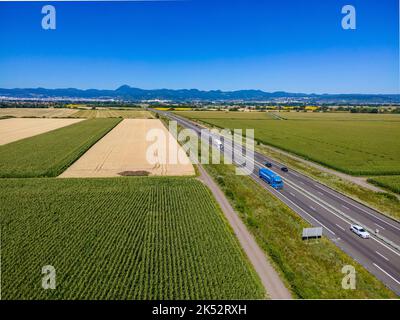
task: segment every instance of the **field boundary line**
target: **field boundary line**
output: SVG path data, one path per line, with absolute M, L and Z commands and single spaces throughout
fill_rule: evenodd
M 259 277 L 268 295 L 272 299 L 292 299 L 291 293 L 282 280 L 281 277 L 269 261 L 265 253 L 259 246 L 229 202 L 225 195 L 213 179 L 201 165 L 198 165 L 200 175 L 199 179 L 208 187 L 216 200 L 240 243 L 242 248 Z
M 331 191 L 336 192 L 354 201 L 358 204 L 367 207 L 376 213 L 385 217 L 397 223 L 400 223 L 400 221 L 394 217 L 384 212 L 382 212 L 368 204 L 348 194 L 334 188 L 321 181 L 320 181 L 309 175 L 292 168 L 294 167 L 287 165 L 286 166 L 296 173 L 300 175 L 304 176 L 321 185 L 327 188 Z M 301 158 L 295 154 L 291 154 L 287 151 L 273 146 L 262 143 L 263 146 L 271 149 L 276 152 L 281 152 L 283 155 L 291 157 L 296 160 L 299 160 L 307 165 L 309 165 L 307 162 L 310 162 L 311 166 L 316 165 L 315 169 L 319 169 L 318 166 L 328 170 L 337 172 L 341 175 L 341 172 L 328 167 L 324 168 L 321 164 L 312 162 Z M 174 116 L 178 117 L 185 120 L 193 123 L 200 124 L 203 128 L 207 129 L 211 129 L 213 127 L 223 129 L 223 128 L 209 123 L 201 120 L 197 121 L 191 120 L 193 119 L 183 118 L 182 116 L 174 114 Z M 274 157 L 265 155 L 259 151 L 255 150 L 255 152 L 265 157 L 270 158 L 280 164 L 281 162 Z M 341 177 L 333 172 L 329 174 Z M 354 182 L 349 181 L 361 187 L 364 187 Z M 382 190 L 382 192 L 387 192 L 386 190 Z M 400 196 L 394 195 L 398 198 L 400 198 Z M 374 192 L 373 190 L 370 191 Z
M 324 207 L 329 211 L 337 216 L 339 215 L 345 219 L 347 219 L 347 223 L 360 224 L 357 220 L 349 216 L 340 210 L 336 209 L 329 204 L 315 196 L 307 192 L 302 188 L 292 182 L 289 182 L 285 179 L 290 185 L 294 184 L 296 189 L 300 189 L 302 194 L 313 201 L 318 203 L 315 198 L 320 200 L 323 204 L 322 206 Z M 392 240 L 387 239 L 379 234 L 375 234 L 372 229 L 366 228 L 371 234 L 372 238 L 376 241 L 381 241 L 381 244 L 385 243 L 386 245 L 391 247 L 396 253 L 400 252 L 400 246 L 391 241 Z M 327 186 L 328 189 L 332 191 L 337 192 L 348 198 L 353 199 L 347 195 L 337 191 Z M 388 216 L 376 210 L 367 206 L 369 208 L 378 214 L 386 217 Z M 392 221 L 399 222 L 395 218 L 390 217 Z M 258 161 L 254 159 L 253 162 L 257 163 L 262 166 Z M 295 170 L 297 174 L 303 174 L 300 172 Z M 312 179 L 314 181 L 319 183 L 319 181 Z M 358 201 L 355 202 L 364 205 Z M 190 123 L 194 121 L 188 120 Z M 333 211 L 337 211 L 336 215 Z M 280 163 L 280 160 L 275 162 Z M 361 207 L 360 209 L 364 211 Z M 328 206 L 330 208 L 325 207 Z M 182 117 L 177 116 L 180 118 Z M 308 175 L 305 176 L 308 177 Z M 321 205 L 321 203 L 318 204 Z
M 268 297 L 272 299 L 292 299 L 292 295 L 290 291 L 283 282 L 279 274 L 272 265 L 269 260 L 268 257 L 260 247 L 230 203 L 223 192 L 218 185 L 208 173 L 201 164 L 197 164 L 199 175 L 197 178 L 208 188 L 221 210 L 234 233 L 242 249 L 250 263 L 259 277 Z M 164 125 L 166 124 L 162 121 L 161 121 Z

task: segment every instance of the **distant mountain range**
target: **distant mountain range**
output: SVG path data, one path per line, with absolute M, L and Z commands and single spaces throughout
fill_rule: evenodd
M 147 90 L 124 85 L 114 90 L 106 90 L 90 89 L 84 90 L 73 88 L 58 89 L 30 88 L 0 89 L 0 97 L 14 98 L 51 99 L 117 99 L 134 101 L 153 100 L 167 100 L 181 102 L 188 101 L 276 101 L 288 99 L 288 100 L 329 103 L 400 103 L 400 94 L 382 94 L 378 95 L 372 94 L 310 94 L 282 92 L 266 92 L 259 90 L 222 91 L 218 90 L 205 91 L 194 89 L 180 89 L 176 90 L 168 89 L 161 89 Z

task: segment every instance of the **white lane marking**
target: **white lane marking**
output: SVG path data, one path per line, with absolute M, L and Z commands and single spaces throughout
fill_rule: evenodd
M 306 214 L 316 221 L 330 232 L 335 235 L 335 233 L 325 226 L 315 218 L 305 211 L 292 201 L 288 198 L 282 194 L 273 190 L 274 191 L 281 196 L 298 208 L 304 213 Z M 397 255 L 400 256 L 400 253 L 396 251 L 387 245 L 382 241 L 375 238 L 376 237 L 371 237 L 371 238 Z M 337 214 L 331 210 L 322 205 L 322 207 L 323 207 L 345 222 L 348 223 L 343 217 Z M 387 222 L 366 211 L 361 208 L 358 208 L 364 211 L 370 215 L 375 217 L 380 220 L 381 220 L 387 224 L 389 224 Z M 302 194 L 319 205 L 321 206 L 321 204 L 317 202 L 316 201 L 300 191 Z M 263 167 L 263 165 L 259 162 L 253 159 L 253 162 L 257 164 L 261 167 Z M 303 189 L 292 182 L 295 186 L 302 190 L 304 190 Z M 330 193 L 333 195 L 338 198 L 337 195 L 334 194 L 328 191 L 328 193 Z M 316 198 L 324 203 L 326 202 L 321 199 Z M 320 189 L 325 191 L 325 190 L 318 186 L 316 186 Z M 346 202 L 347 203 L 349 203 L 349 202 L 344 199 L 342 200 Z M 232 151 L 233 151 L 237 148 L 234 147 Z M 285 181 L 289 182 L 286 178 Z M 210 135 L 211 138 L 214 135 Z M 298 191 L 297 189 L 292 187 L 294 189 Z M 356 206 L 350 203 L 351 205 Z M 397 227 L 392 226 L 395 228 Z M 245 158 L 247 158 L 246 155 Z M 258 181 L 257 178 L 256 181 Z
M 386 260 L 389 261 L 389 259 L 377 251 L 375 251 L 377 254 Z
M 398 284 L 400 285 L 400 282 L 387 272 L 376 264 L 374 262 L 373 265 L 379 269 L 393 280 Z
M 293 182 L 286 179 L 283 179 L 287 181 L 289 185 L 293 184 L 295 187 L 291 186 L 293 189 L 299 192 L 309 199 L 330 212 L 345 222 L 348 223 L 342 216 L 344 213 L 327 203 L 321 199 L 312 194 L 309 196 L 307 194 L 309 193 L 304 190 L 304 189 L 297 185 Z M 382 241 L 375 238 L 376 237 L 371 237 L 372 239 L 380 244 L 400 257 L 400 253 L 396 251 L 387 245 Z M 282 196 L 304 212 L 308 215 L 310 216 L 319 223 L 332 233 L 336 234 L 330 230 L 320 223 L 319 221 L 303 210 L 301 208 L 286 197 L 282 195 Z M 332 210 L 323 205 L 324 204 L 332 208 L 339 211 L 342 215 L 338 214 L 337 214 Z M 253 159 L 253 162 L 261 167 L 263 167 L 263 165 L 259 162 Z M 383 221 L 383 220 L 367 212 L 369 214 L 377 218 L 378 219 Z M 321 201 L 323 204 L 319 203 L 318 200 Z M 304 192 L 297 190 L 299 189 L 304 191 Z M 350 203 L 345 200 L 343 200 L 347 203 Z M 231 151 L 233 151 L 237 148 L 233 148 L 233 150 Z M 324 190 L 322 188 L 318 187 L 322 190 Z M 315 197 L 317 200 L 313 199 Z M 276 193 L 280 194 L 279 192 Z M 337 197 L 336 195 L 333 196 Z M 313 198 L 310 197 L 311 195 Z M 247 158 L 246 155 L 245 158 Z
M 314 207 L 310 206 L 310 207 L 313 211 L 317 211 L 316 210 Z
M 344 213 L 340 214 L 338 214 L 333 210 L 330 209 L 331 206 L 321 199 L 318 199 L 322 202 L 320 203 L 319 203 L 314 199 L 309 196 L 306 192 L 302 191 L 303 189 L 292 182 L 290 182 L 286 180 L 288 186 L 289 186 L 307 198 L 316 203 L 323 208 L 330 212 L 343 221 L 347 223 L 351 223 L 344 218 L 345 214 Z M 371 240 L 372 239 L 388 249 L 400 257 L 400 253 L 396 251 L 387 245 L 381 240 L 371 236 Z M 326 204 L 327 206 L 323 205 Z
M 378 239 L 374 237 L 371 237 L 369 238 L 377 242 L 391 251 L 397 255 L 400 256 L 400 253 L 396 251 L 387 245 L 381 240 L 378 240 Z
M 342 206 L 342 207 L 348 210 L 350 210 L 347 206 L 343 205 Z
M 282 194 L 273 190 L 275 192 L 283 198 L 287 199 L 287 201 L 291 203 L 311 218 L 316 221 L 331 233 L 334 235 L 336 234 L 328 228 L 326 227 L 315 218 L 299 207 L 299 206 L 289 199 Z M 361 208 L 349 202 L 344 199 L 341 199 L 342 200 L 347 203 L 365 212 L 369 215 L 374 217 L 381 221 L 382 221 L 386 224 L 391 225 L 385 221 L 381 219 L 374 214 L 372 214 Z M 385 244 L 381 241 L 372 237 L 373 240 L 385 247 L 394 253 L 400 256 L 400 254 Z M 385 271 L 381 268 L 375 264 L 374 265 L 387 275 L 397 283 L 399 283 L 399 281 L 398 281 Z M 340 199 L 338 196 L 328 191 L 328 193 L 331 193 L 335 198 Z M 346 220 L 339 216 L 341 220 L 346 221 Z M 392 225 L 393 227 L 400 230 L 400 229 Z M 327 210 L 329 211 L 333 213 L 331 210 Z M 320 187 L 316 185 L 316 187 L 318 187 L 319 188 Z M 315 202 L 314 198 L 312 200 Z M 316 203 L 320 205 L 317 201 Z M 323 190 L 322 188 L 319 189 Z M 337 216 L 336 214 L 334 213 Z
M 312 184 L 316 187 L 323 191 L 328 193 L 332 195 L 336 198 L 345 202 L 361 210 L 369 215 L 374 217 L 379 220 L 389 225 L 398 230 L 400 230 L 400 228 L 397 227 L 380 218 L 374 214 L 371 213 L 362 208 L 355 204 L 348 201 L 344 198 L 339 197 L 339 195 L 332 192 L 331 190 L 323 188 L 318 184 Z M 234 146 L 232 150 L 232 151 L 236 151 L 241 152 L 241 150 L 237 150 L 237 147 Z M 253 160 L 253 161 L 263 167 L 263 165 L 259 162 L 254 159 Z M 323 195 L 322 193 L 318 191 L 321 195 Z M 271 162 L 274 163 L 276 165 L 275 161 Z M 303 184 L 304 184 L 301 180 L 300 182 Z
M 375 225 L 379 227 L 383 230 L 385 230 L 385 228 L 384 228 L 378 224 L 374 223 Z
M 341 225 L 336 224 L 336 226 L 343 230 L 344 232 L 345 230 L 346 229 L 340 226 Z
M 316 222 L 327 230 L 334 235 L 337 235 L 317 219 L 311 215 L 295 203 L 291 200 L 281 193 L 271 188 L 266 189 L 272 193 L 275 193 L 282 197 L 282 198 L 286 199 L 286 201 L 290 202 L 292 205 L 296 207 L 302 212 L 308 216 L 312 219 L 316 221 Z M 257 178 L 256 180 L 257 182 L 264 187 L 266 186 L 265 184 L 261 183 L 260 182 Z M 246 170 L 245 168 L 244 170 Z
M 384 220 L 375 214 L 369 212 L 363 208 L 358 206 L 357 204 L 352 203 L 345 199 L 346 196 L 344 194 L 342 198 L 338 196 L 342 194 L 336 194 L 327 188 L 323 188 L 321 185 L 317 184 L 313 184 L 315 187 L 328 193 L 335 197 L 336 199 L 341 200 L 354 207 L 362 211 L 375 218 L 392 227 L 400 231 L 400 228 L 397 227 L 391 223 L 388 222 Z M 317 191 L 320 195 L 324 195 L 322 192 L 318 191 Z M 383 227 L 380 228 L 384 229 Z
M 326 229 L 331 233 L 334 235 L 337 235 L 334 232 L 327 227 L 314 217 L 300 207 L 292 201 L 282 194 L 280 194 L 280 195 L 299 209 L 304 213 L 314 220 L 319 224 Z
M 289 192 L 294 198 L 295 196 L 295 194 L 291 192 Z
M 336 198 L 345 202 L 360 210 L 377 219 L 394 228 L 400 231 L 400 228 L 384 220 L 375 214 L 369 212 L 363 208 L 355 204 L 348 201 L 344 198 L 345 196 L 342 198 L 341 198 L 330 190 L 328 189 L 325 190 L 325 189 L 318 185 L 316 185 L 316 187 L 332 195 Z
M 338 210 L 329 204 L 315 196 L 311 194 L 308 196 L 306 191 L 302 188 L 291 181 L 285 179 L 288 183 L 288 185 L 298 192 L 302 194 L 306 197 L 333 214 L 343 221 L 347 223 L 350 223 L 341 215 L 336 213 L 332 210 L 328 208 L 324 205 L 325 204 L 330 207 L 331 207 L 335 210 Z M 387 245 L 381 240 L 378 239 L 374 237 L 370 237 L 372 239 L 392 252 L 400 257 L 400 253 L 396 251 Z M 315 220 L 323 226 L 333 234 L 335 235 L 335 233 L 326 227 L 320 222 L 309 214 L 303 210 L 301 208 L 286 197 L 282 195 L 282 196 Z M 316 198 L 323 203 L 323 204 L 322 204 L 318 202 L 314 199 L 310 197 L 311 196 L 312 196 Z M 262 168 L 262 164 L 257 161 L 253 162 L 257 164 Z M 292 183 L 295 187 L 291 186 Z M 300 191 L 303 190 L 304 192 Z

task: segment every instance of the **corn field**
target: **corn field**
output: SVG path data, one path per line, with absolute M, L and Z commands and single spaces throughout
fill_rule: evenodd
M 263 298 L 265 293 L 260 281 L 247 260 L 231 230 L 207 188 L 195 178 L 176 178 L 131 177 L 111 179 L 0 179 L 1 244 L 2 264 L 1 290 L 3 299 L 238 299 Z M 53 266 L 56 271 L 56 289 L 43 290 L 42 285 L 42 268 L 45 264 Z

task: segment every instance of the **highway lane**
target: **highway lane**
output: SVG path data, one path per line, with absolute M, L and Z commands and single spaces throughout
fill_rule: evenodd
M 323 185 L 316 182 L 310 178 L 292 171 L 285 173 L 277 171 L 284 178 L 288 178 L 297 183 L 299 188 L 305 189 L 323 201 L 343 215 L 351 215 L 351 218 L 374 233 L 378 230 L 379 235 L 387 239 L 397 245 L 400 245 L 400 228 L 399 223 L 390 218 L 383 215 L 370 208 L 355 201 Z M 262 162 L 263 158 L 255 156 L 256 161 Z M 281 164 L 274 163 L 279 169 Z
M 352 221 L 360 224 L 374 234 L 378 229 L 378 234 L 380 238 L 384 238 L 398 249 L 400 248 L 400 226 L 399 222 L 393 220 L 364 205 L 361 204 L 311 179 L 300 173 L 291 170 L 287 173 L 281 172 L 280 169 L 283 165 L 259 153 L 255 152 L 254 157 L 256 162 L 263 166 L 265 162 L 271 162 L 273 166 L 272 170 L 276 172 L 282 176 L 284 180 L 287 180 L 295 184 L 298 189 L 303 189 L 319 202 L 325 202 L 327 206 L 344 216 L 351 216 Z M 174 115 L 170 115 L 176 120 L 184 121 L 186 125 L 195 130 L 199 130 L 199 127 L 187 120 Z M 243 152 L 240 150 L 234 150 L 237 152 Z
M 312 225 L 323 227 L 324 235 L 335 243 L 338 247 L 351 256 L 395 292 L 400 295 L 400 253 L 397 248 L 400 244 L 400 224 L 368 207 L 353 200 L 311 179 L 300 173 L 290 170 L 287 174 L 279 171 L 283 165 L 256 152 L 254 156 L 254 170 L 248 173 L 257 183 L 272 193 Z M 258 169 L 264 167 L 265 162 L 271 162 L 274 167 L 270 168 L 283 177 L 285 185 L 284 189 L 278 191 L 272 188 L 258 177 Z M 200 135 L 201 127 L 193 122 L 170 113 L 152 110 L 174 120 L 184 127 L 190 128 Z M 350 224 L 356 222 L 371 231 L 373 235 L 370 239 L 361 239 L 349 230 Z M 238 160 L 242 154 L 244 147 L 237 147 L 232 151 L 229 147 L 224 149 L 225 153 L 233 152 Z M 222 138 L 211 133 L 210 139 Z M 379 232 L 379 238 L 373 234 L 377 228 Z M 381 240 L 382 236 L 386 241 Z

